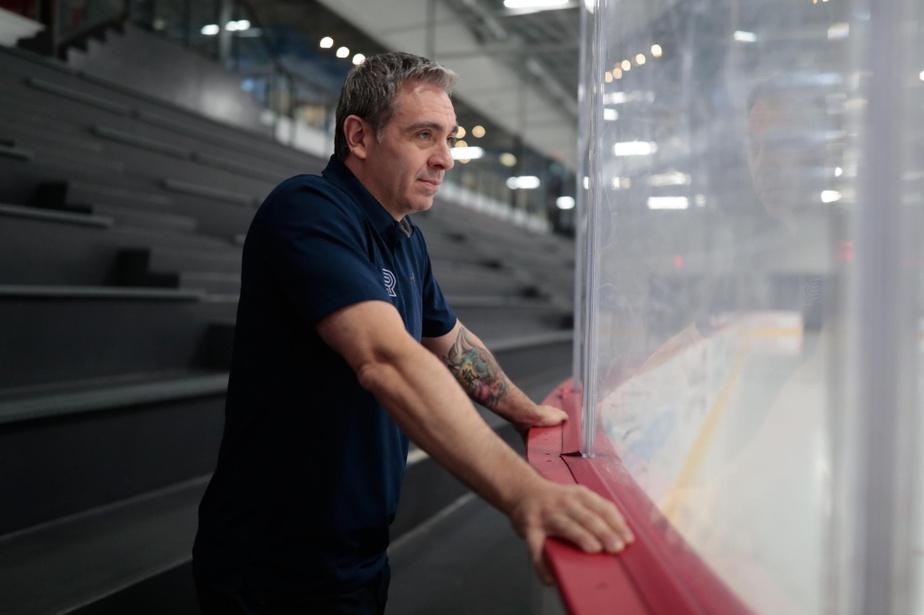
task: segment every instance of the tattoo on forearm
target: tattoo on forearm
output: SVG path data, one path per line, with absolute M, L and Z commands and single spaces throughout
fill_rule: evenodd
M 494 408 L 505 396 L 509 389 L 507 378 L 489 351 L 485 348 L 475 345 L 467 334 L 467 330 L 462 326 L 455 341 L 444 358 L 445 363 L 471 398 L 490 408 Z

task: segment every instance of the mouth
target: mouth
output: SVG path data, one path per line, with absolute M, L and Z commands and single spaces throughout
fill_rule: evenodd
M 435 179 L 423 178 L 419 178 L 418 180 L 430 186 L 434 189 L 438 189 L 441 184 L 441 180 Z

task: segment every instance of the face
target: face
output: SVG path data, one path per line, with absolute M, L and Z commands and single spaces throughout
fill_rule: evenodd
M 785 223 L 792 222 L 799 216 L 812 209 L 817 209 L 817 198 L 824 186 L 822 173 L 825 167 L 825 141 L 817 136 L 820 126 L 824 125 L 824 117 L 812 117 L 811 112 L 806 106 L 779 100 L 760 100 L 751 108 L 748 118 L 748 163 L 756 193 L 769 214 Z
M 378 136 L 370 133 L 364 136 L 361 150 L 351 148 L 351 153 L 357 157 L 360 170 L 357 175 L 364 185 L 397 220 L 408 214 L 429 209 L 447 170 L 454 166 L 450 150 L 455 140 L 456 118 L 452 104 L 446 92 L 438 86 L 420 82 L 412 82 L 403 84 L 394 101 L 394 113 L 386 125 L 380 128 Z

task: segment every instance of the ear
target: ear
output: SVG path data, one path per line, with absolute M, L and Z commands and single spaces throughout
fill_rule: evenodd
M 368 123 L 358 116 L 354 115 L 348 115 L 343 122 L 343 128 L 344 134 L 350 153 L 361 160 L 365 160 L 369 154 L 369 148 L 370 142 L 374 137 L 372 128 Z

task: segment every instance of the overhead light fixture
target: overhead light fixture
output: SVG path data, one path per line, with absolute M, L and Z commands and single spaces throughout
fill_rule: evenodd
M 358 53 L 353 56 L 352 63 L 357 66 L 361 64 L 365 61 L 366 57 L 362 54 Z
M 589 190 L 590 186 L 590 180 L 589 176 L 584 176 L 582 180 L 582 186 L 584 190 Z
M 572 210 L 575 206 L 575 201 L 574 197 L 570 196 L 561 196 L 556 199 L 556 205 L 558 209 L 565 210 Z
M 621 79 L 623 75 L 623 70 L 619 67 L 615 67 L 612 72 L 614 79 L 618 79 L 617 80 Z
M 466 141 L 462 140 L 458 140 L 455 145 L 454 147 L 463 149 L 468 147 L 468 143 Z
M 623 71 L 630 71 L 631 69 L 631 64 L 630 60 L 626 59 L 621 62 L 621 67 Z
M 757 41 L 757 36 L 754 32 L 742 31 L 734 31 L 734 40 L 740 42 L 749 43 L 753 43 Z
M 463 147 L 455 147 L 450 150 L 453 159 L 456 160 L 465 161 L 482 158 L 484 154 L 483 148 L 475 146 L 467 146 Z
M 651 54 L 655 58 L 660 58 L 663 53 L 662 47 L 658 44 L 653 44 L 650 49 Z
M 627 189 L 631 188 L 631 178 L 625 177 L 611 177 L 611 186 L 614 190 Z
M 691 181 L 691 176 L 687 174 L 675 171 L 650 175 L 648 181 L 648 185 L 652 187 L 681 186 L 690 185 Z
M 348 47 L 342 46 L 337 49 L 336 54 L 337 58 L 346 58 L 350 55 L 350 51 Z
M 638 65 L 644 65 L 646 61 L 646 57 L 643 53 L 639 53 L 635 56 L 635 60 Z
M 827 36 L 828 40 L 839 40 L 849 37 L 850 31 L 850 25 L 846 22 L 839 22 L 831 25 L 827 31 Z
M 843 175 L 843 171 L 842 167 L 838 166 L 836 166 L 834 170 L 834 173 L 835 177 L 840 177 Z
M 505 152 L 499 155 L 499 161 L 501 165 L 508 167 L 514 167 L 517 163 L 517 159 L 515 155 L 509 152 Z
M 485 136 L 486 132 L 485 128 L 481 125 L 477 125 L 472 128 L 471 134 L 476 138 L 481 138 Z
M 513 10 L 543 10 L 559 8 L 564 8 L 570 5 L 570 0 L 504 0 L 504 4 L 505 8 Z
M 607 83 L 612 83 L 614 79 L 613 75 L 610 71 L 606 71 L 604 75 L 604 81 Z
M 329 36 L 325 36 L 320 40 L 319 47 L 326 49 L 333 47 L 334 43 L 334 39 Z
M 924 70 L 922 70 L 919 74 L 919 78 L 923 83 L 924 81 Z
M 217 24 L 208 24 L 201 27 L 200 33 L 206 36 L 214 36 L 220 33 L 220 26 Z
M 649 197 L 647 200 L 647 205 L 650 210 L 686 210 L 689 206 L 689 201 L 687 197 L 683 196 L 658 196 L 656 197 Z
M 467 133 L 466 134 L 466 129 L 462 126 L 458 126 L 455 134 L 456 138 L 461 139 L 465 137 Z
M 541 183 L 539 177 L 535 176 L 514 176 L 507 178 L 506 183 L 507 187 L 512 190 L 522 189 L 526 190 L 535 189 L 539 187 Z
M 836 190 L 825 190 L 821 192 L 820 198 L 823 203 L 833 203 L 841 200 L 842 196 L 841 192 Z
M 230 21 L 226 24 L 225 29 L 229 31 L 245 31 L 250 29 L 251 25 L 250 21 L 246 19 L 242 19 L 240 20 L 234 20 Z
M 628 142 L 618 142 L 613 144 L 613 154 L 618 157 L 639 156 L 643 156 L 652 154 L 657 151 L 657 143 L 641 141 L 630 141 Z
M 618 114 L 617 110 L 609 108 L 603 108 L 603 119 L 606 121 L 614 121 L 618 120 Z

